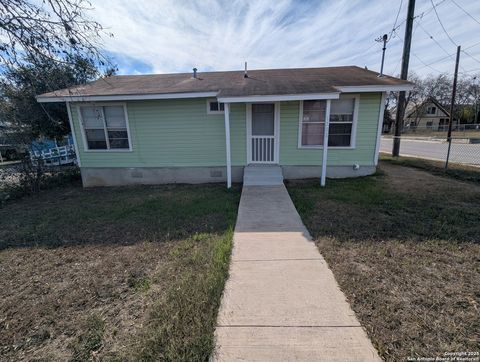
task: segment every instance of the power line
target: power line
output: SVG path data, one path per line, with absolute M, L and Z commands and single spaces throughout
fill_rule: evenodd
M 403 4 L 403 0 L 401 0 L 400 3 L 397 13 L 392 30 L 391 30 L 389 35 L 388 40 L 390 40 L 392 35 L 395 31 L 396 30 L 396 26 L 401 9 Z M 399 27 L 401 25 L 400 23 Z
M 451 37 L 445 28 L 440 18 L 436 9 L 436 5 L 434 4 L 433 0 L 430 0 L 434 11 L 436 15 L 437 19 L 441 26 L 444 32 L 450 41 L 456 46 L 458 46 L 454 40 Z
M 432 40 L 443 50 L 441 51 L 445 52 L 446 54 L 450 54 L 449 53 L 429 32 L 420 24 L 419 25 L 422 29 L 429 37 Z M 452 57 L 454 56 L 452 55 L 451 55 Z
M 430 0 L 434 11 L 436 15 L 437 19 L 441 26 L 444 32 L 450 41 L 456 46 L 458 46 L 457 44 L 452 38 L 447 31 L 442 22 L 436 9 L 436 5 L 434 4 L 433 0 Z M 461 52 L 465 54 L 477 62 L 480 63 L 480 60 L 476 58 L 464 50 L 461 50 Z M 462 67 L 461 67 L 462 69 L 464 68 Z
M 470 54 L 464 50 L 462 50 L 463 53 L 467 55 L 474 60 L 479 63 L 480 63 L 480 60 Z
M 468 12 L 462 7 L 454 0 L 451 0 L 455 5 L 463 11 L 463 12 L 477 23 L 480 25 L 480 21 L 478 20 Z

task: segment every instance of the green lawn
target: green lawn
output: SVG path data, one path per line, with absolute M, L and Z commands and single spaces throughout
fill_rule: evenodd
M 0 322 L 0 354 L 3 360 L 86 360 L 90 358 L 105 360 L 189 360 L 207 360 L 213 348 L 213 334 L 222 291 L 227 274 L 240 191 L 238 186 L 229 191 L 223 185 L 136 187 L 83 189 L 78 185 L 48 190 L 39 195 L 9 202 L 0 209 Z
M 403 361 L 410 357 L 427 357 L 442 356 L 444 352 L 461 351 L 478 351 L 480 323 L 480 187 L 471 183 L 466 183 L 406 167 L 384 163 L 377 175 L 358 179 L 328 180 L 325 188 L 320 188 L 317 181 L 288 183 L 288 190 L 304 222 L 316 241 L 320 251 L 325 257 L 353 308 L 382 357 L 387 360 Z

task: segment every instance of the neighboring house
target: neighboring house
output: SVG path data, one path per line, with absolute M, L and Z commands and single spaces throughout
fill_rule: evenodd
M 449 113 L 435 98 L 429 98 L 417 106 L 414 106 L 406 111 L 406 116 L 404 119 L 404 128 L 407 129 L 414 130 L 418 129 L 425 130 L 443 131 L 448 129 L 449 119 Z M 452 125 L 456 126 L 456 119 Z
M 285 179 L 320 177 L 324 165 L 327 177 L 345 177 L 371 174 L 376 170 L 385 96 L 386 92 L 412 89 L 412 83 L 353 66 L 323 68 L 252 70 L 247 74 L 242 71 L 167 74 L 107 77 L 88 84 L 37 96 L 38 102 L 66 102 L 75 139 L 75 143 L 84 186 L 171 183 L 175 182 L 190 183 L 226 181 L 230 187 L 231 182 L 242 181 L 245 167 L 251 165 L 279 165 Z M 324 139 L 328 139 L 328 147 L 323 149 Z

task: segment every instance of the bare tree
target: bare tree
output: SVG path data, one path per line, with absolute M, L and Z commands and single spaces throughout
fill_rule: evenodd
M 89 0 L 44 0 L 38 1 L 30 0 L 0 0 L 0 59 L 3 66 L 14 67 L 24 62 L 26 58 L 32 60 L 39 59 L 44 61 L 46 58 L 58 62 L 67 63 L 76 56 L 80 56 L 102 66 L 108 63 L 99 51 L 99 40 L 101 35 L 108 35 L 100 24 L 89 19 L 85 14 L 92 8 Z
M 24 149 L 29 148 L 33 140 L 40 136 L 54 137 L 69 133 L 65 105 L 52 104 L 41 105 L 36 102 L 35 95 L 86 82 L 104 74 L 108 75 L 114 72 L 109 61 L 101 54 L 101 36 L 109 35 L 100 24 L 90 19 L 86 15 L 92 8 L 89 0 L 0 0 L 0 122 L 7 122 L 17 144 Z M 37 192 L 42 186 L 46 176 L 42 158 L 32 159 L 26 154 L 17 170 L 20 187 L 27 192 Z

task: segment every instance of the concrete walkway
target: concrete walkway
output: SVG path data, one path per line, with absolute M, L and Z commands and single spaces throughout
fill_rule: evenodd
M 216 332 L 216 349 L 212 360 L 221 361 L 380 361 L 378 355 L 339 288 L 332 273 L 309 236 L 285 188 L 281 186 L 252 186 L 243 188 L 234 238 L 234 246 L 229 279 L 226 285 L 218 318 Z

